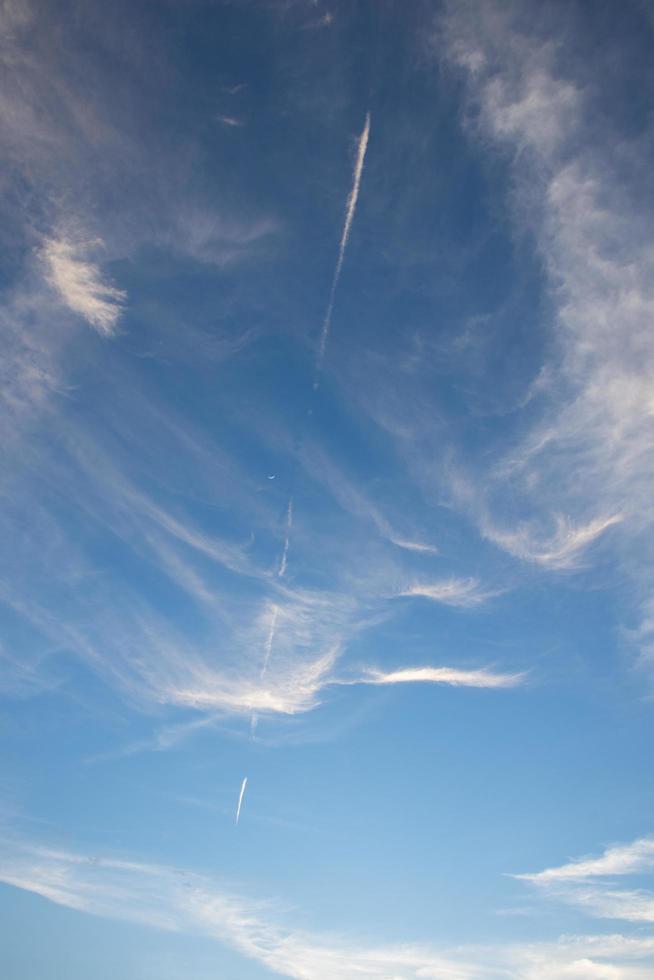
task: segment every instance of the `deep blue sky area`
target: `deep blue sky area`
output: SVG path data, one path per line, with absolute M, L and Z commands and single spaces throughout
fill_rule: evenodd
M 311 980 L 640 980 L 654 976 L 654 793 L 650 761 L 654 722 L 654 399 L 654 200 L 651 174 L 654 18 L 648 5 L 520 0 L 117 0 L 5 0 L 0 5 L 0 334 L 0 541 L 0 974 L 4 980 L 257 980 L 272 976 Z

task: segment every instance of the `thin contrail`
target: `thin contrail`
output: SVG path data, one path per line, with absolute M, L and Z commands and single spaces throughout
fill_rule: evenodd
M 260 674 L 261 679 L 265 676 L 270 658 L 275 632 L 278 613 L 278 606 L 274 604 L 272 613 L 268 636 L 266 642 L 264 659 Z
M 271 655 L 276 628 L 278 613 L 278 607 L 275 603 L 272 608 L 272 613 L 264 651 L 264 657 L 259 677 L 262 682 L 267 671 Z M 253 711 L 251 715 L 250 726 L 250 739 L 253 740 L 255 736 L 257 727 L 257 714 Z
M 340 241 L 337 260 L 322 328 L 316 360 L 313 388 L 315 392 L 318 388 L 331 325 L 335 295 L 341 275 L 346 250 L 357 205 L 370 132 L 371 115 L 369 111 L 366 115 L 364 126 L 358 141 L 352 186 L 346 202 L 344 225 Z M 290 495 L 286 516 L 286 533 L 281 557 L 277 573 L 278 578 L 283 578 L 286 573 L 293 521 L 293 494 Z M 278 616 L 278 607 L 274 605 L 265 648 L 264 659 L 260 674 L 261 680 L 266 674 L 271 654 Z M 247 781 L 246 777 L 241 788 L 236 819 L 237 824 Z M 251 716 L 250 737 L 254 739 L 257 723 L 257 717 L 254 711 Z M 307 412 L 311 415 L 311 407 Z M 273 474 L 269 479 L 275 479 Z
M 240 791 L 238 802 L 235 823 L 235 825 L 238 825 L 241 811 L 242 804 L 248 780 L 247 776 L 243 779 Z
M 290 538 L 293 522 L 293 497 L 291 496 L 288 503 L 286 519 L 286 534 L 283 551 L 278 572 L 278 577 L 283 577 L 285 573 L 287 565 L 288 554 L 290 543 Z
M 366 116 L 364 127 L 359 139 L 353 177 L 353 184 L 346 203 L 345 218 L 339 249 L 337 261 L 322 329 L 316 365 L 316 374 L 313 388 L 318 388 L 320 374 L 328 340 L 331 323 L 335 295 L 342 269 L 346 249 L 357 204 L 369 137 L 371 117 L 369 111 Z

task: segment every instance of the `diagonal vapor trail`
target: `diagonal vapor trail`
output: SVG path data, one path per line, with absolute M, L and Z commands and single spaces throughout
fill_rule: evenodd
M 242 782 L 238 800 L 235 824 L 237 827 L 239 822 L 243 800 L 248 780 L 247 775 Z
M 315 372 L 314 389 L 318 388 L 331 325 L 335 294 L 340 278 L 351 229 L 357 205 L 370 131 L 371 115 L 367 112 L 364 127 L 358 142 L 352 187 L 346 203 L 345 218 L 336 265 L 320 339 Z
M 316 359 L 313 387 L 315 393 L 319 387 L 321 374 L 330 331 L 335 297 L 342 270 L 347 247 L 358 201 L 370 132 L 371 114 L 367 112 L 363 129 L 358 140 L 352 185 L 346 202 L 344 223 L 338 250 L 338 255 L 323 323 Z M 283 578 L 286 572 L 293 524 L 293 493 L 291 492 L 288 503 L 286 517 L 286 534 L 277 574 L 277 578 Z M 264 678 L 267 670 L 276 629 L 278 610 L 276 605 L 273 610 L 270 627 L 267 639 L 260 679 Z M 236 820 L 237 824 L 247 780 L 246 776 L 241 789 Z M 253 712 L 251 716 L 250 734 L 253 739 L 257 724 L 257 715 Z M 312 409 L 309 405 L 307 416 L 311 415 Z

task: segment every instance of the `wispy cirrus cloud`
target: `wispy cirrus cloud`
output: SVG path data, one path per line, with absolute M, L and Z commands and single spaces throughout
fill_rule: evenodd
M 444 54 L 467 75 L 471 126 L 509 156 L 515 185 L 514 206 L 517 223 L 533 230 L 556 306 L 557 357 L 550 366 L 547 411 L 513 456 L 512 480 L 522 477 L 533 486 L 557 479 L 559 493 L 612 513 L 644 516 L 650 512 L 640 487 L 650 471 L 645 447 L 650 437 L 651 400 L 645 389 L 654 353 L 648 326 L 654 301 L 651 286 L 651 252 L 639 231 L 642 223 L 637 201 L 628 201 L 611 178 L 611 163 L 604 151 L 602 136 L 585 124 L 584 115 L 597 93 L 563 71 L 562 45 L 541 38 L 537 24 L 530 34 L 520 19 L 523 4 L 487 4 L 479 18 L 474 4 L 449 4 L 443 22 Z
M 609 847 L 598 857 L 588 857 L 579 859 L 560 866 L 546 869 L 540 872 L 512 875 L 537 887 L 549 897 L 575 905 L 588 914 L 595 917 L 622 920 L 635 923 L 654 923 L 654 891 L 638 888 L 630 890 L 616 887 L 614 879 L 626 876 L 650 874 L 654 871 L 654 839 L 647 837 L 638 839 L 628 844 Z
M 525 524 L 509 530 L 504 530 L 492 525 L 489 521 L 483 521 L 481 526 L 484 536 L 502 549 L 523 560 L 554 570 L 574 569 L 583 562 L 585 551 L 611 527 L 621 523 L 623 519 L 620 514 L 595 518 L 584 524 L 575 524 L 565 517 L 557 514 L 554 518 L 555 530 L 549 537 L 545 536 L 532 526 Z
M 329 682 L 331 672 L 339 652 L 335 649 L 309 662 L 297 662 L 269 673 L 266 679 L 233 676 L 200 665 L 189 673 L 186 685 L 183 680 L 179 684 L 161 689 L 160 696 L 165 700 L 175 704 L 207 711 L 236 714 L 279 715 L 293 715 L 307 712 L 318 706 L 320 693 Z
M 436 45 L 441 57 L 463 77 L 466 87 L 465 124 L 470 134 L 486 151 L 491 146 L 506 163 L 513 220 L 518 235 L 531 235 L 544 276 L 548 301 L 546 360 L 529 390 L 512 439 L 498 447 L 492 463 L 467 460 L 471 477 L 465 490 L 456 478 L 451 483 L 452 499 L 474 520 L 483 536 L 513 556 L 558 573 L 584 567 L 590 548 L 604 536 L 633 582 L 638 602 L 645 604 L 654 587 L 650 574 L 654 519 L 650 489 L 653 481 L 654 405 L 651 388 L 654 354 L 651 325 L 654 314 L 654 254 L 651 247 L 651 207 L 639 161 L 650 154 L 651 127 L 644 125 L 638 135 L 626 131 L 621 117 L 605 109 L 608 82 L 602 71 L 579 71 L 581 62 L 570 55 L 572 39 L 556 15 L 539 20 L 525 15 L 530 6 L 523 2 L 478 4 L 451 2 L 439 20 Z M 647 638 L 643 639 L 638 664 L 652 668 Z
M 404 588 L 396 594 L 400 597 L 420 597 L 449 606 L 464 608 L 471 608 L 482 604 L 496 594 L 483 588 L 476 578 L 458 578 L 454 577 L 435 581 L 414 582 Z
M 84 319 L 101 335 L 108 337 L 115 333 L 126 298 L 126 292 L 108 283 L 103 276 L 98 264 L 90 260 L 87 254 L 91 247 L 97 247 L 100 243 L 87 243 L 85 248 L 64 239 L 50 239 L 45 242 L 42 251 L 43 258 L 46 265 L 46 276 L 64 304 L 73 312 Z
M 514 876 L 521 879 L 544 884 L 565 881 L 578 882 L 598 877 L 633 874 L 654 870 L 654 838 L 644 837 L 625 845 L 616 845 L 609 848 L 599 857 L 582 858 L 563 865 L 532 874 L 522 874 Z
M 654 963 L 654 940 L 645 936 L 627 936 L 619 934 L 566 936 L 552 942 L 476 945 L 472 942 L 457 947 L 410 943 L 377 943 L 348 936 L 318 934 L 283 922 L 273 903 L 244 897 L 221 881 L 190 871 L 114 857 L 89 856 L 14 839 L 5 841 L 0 852 L 0 881 L 40 895 L 48 900 L 83 913 L 146 924 L 157 929 L 205 935 L 229 947 L 277 974 L 298 980 L 340 980 L 344 976 L 405 980 L 428 978 L 435 980 L 544 980 L 596 978 L 603 980 L 645 980 Z

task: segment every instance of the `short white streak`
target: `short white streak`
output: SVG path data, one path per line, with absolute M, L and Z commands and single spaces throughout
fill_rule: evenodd
M 496 673 L 486 669 L 466 670 L 449 667 L 418 667 L 386 672 L 376 669 L 371 669 L 359 679 L 359 683 L 382 685 L 409 683 L 431 683 L 478 688 L 500 688 L 513 687 L 522 682 L 523 674 L 510 674 Z
M 64 239 L 50 239 L 45 242 L 42 252 L 46 265 L 46 277 L 66 305 L 75 313 L 82 317 L 103 336 L 110 336 L 115 332 L 126 296 L 125 292 L 110 285 L 104 281 L 98 266 L 81 255 L 81 248 Z
M 392 544 L 401 549 L 418 553 L 435 555 L 439 554 L 439 550 L 436 546 L 417 541 L 413 541 L 395 537 L 390 537 L 389 539 Z
M 247 775 L 243 780 L 241 786 L 238 801 L 235 822 L 236 825 L 238 825 L 240 817 L 243 800 L 248 780 Z
M 346 250 L 357 205 L 368 142 L 369 138 L 371 117 L 369 111 L 366 116 L 364 127 L 358 141 L 352 187 L 346 203 L 345 219 L 339 247 L 338 256 L 320 339 L 316 368 L 316 382 L 321 371 L 330 331 L 335 294 L 340 278 Z
M 229 127 L 242 127 L 245 125 L 243 121 L 234 116 L 222 115 L 218 115 L 214 118 L 219 122 Z

